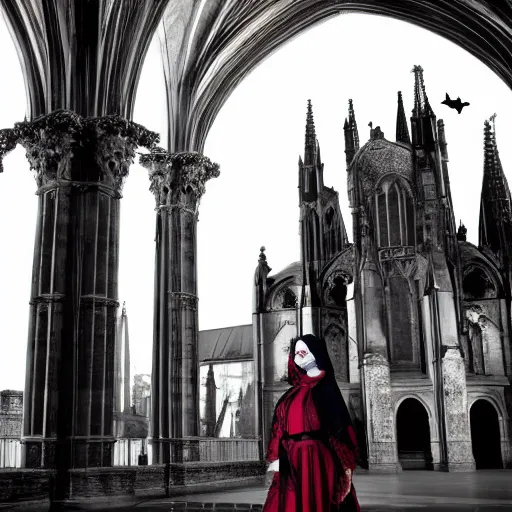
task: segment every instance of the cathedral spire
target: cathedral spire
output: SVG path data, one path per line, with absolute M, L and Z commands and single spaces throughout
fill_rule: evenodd
M 495 125 L 496 114 L 484 122 L 484 172 L 481 195 L 481 202 L 479 228 L 479 245 L 483 247 L 488 246 L 494 253 L 503 252 L 506 248 L 501 246 L 507 239 L 506 233 L 500 233 L 505 226 L 509 226 L 508 231 L 512 222 L 511 197 L 509 186 L 502 167 L 496 142 Z
M 414 106 L 411 119 L 411 125 L 412 145 L 416 147 L 420 146 L 427 152 L 432 153 L 436 151 L 437 128 L 435 115 L 431 107 L 426 93 L 423 75 L 423 68 L 415 65 L 412 71 L 414 74 Z M 441 183 L 444 180 L 440 176 Z
M 315 128 L 311 100 L 308 100 L 305 136 L 305 145 L 304 158 L 303 162 L 299 158 L 299 204 L 306 202 L 313 202 L 317 200 L 319 194 L 323 189 L 323 165 L 320 158 L 320 151 Z
M 348 119 L 345 119 L 344 130 L 345 139 L 345 143 L 346 163 L 348 167 L 352 161 L 355 154 L 359 148 L 359 138 L 357 124 L 354 111 L 352 99 L 349 99 Z
M 116 333 L 115 346 L 116 357 L 115 362 L 115 406 L 115 411 L 121 413 L 129 413 L 131 409 L 131 395 L 130 354 L 128 319 L 125 301 L 123 303 L 121 315 L 118 319 L 118 324 Z
M 396 132 L 396 141 L 408 144 L 412 144 L 411 143 L 408 126 L 404 108 L 402 96 L 402 92 L 398 90 L 398 105 L 397 109 Z
M 207 374 L 206 381 L 206 392 L 205 415 L 205 435 L 208 437 L 213 437 L 217 418 L 216 409 L 216 393 L 217 389 L 215 381 L 214 369 L 212 364 L 210 364 Z
M 423 75 L 423 69 L 420 65 L 415 65 L 412 70 L 415 76 L 414 93 L 414 100 L 413 117 L 418 117 L 434 115 L 426 93 Z
M 308 100 L 307 111 L 306 127 L 305 138 L 305 144 L 304 163 L 307 167 L 307 165 L 314 165 L 316 161 L 316 150 L 317 144 L 315 127 L 311 100 Z

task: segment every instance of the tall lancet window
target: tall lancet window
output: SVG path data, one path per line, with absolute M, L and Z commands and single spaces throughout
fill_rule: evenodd
M 411 195 L 407 189 L 396 179 L 385 179 L 377 189 L 374 198 L 374 203 L 377 243 L 378 247 L 401 246 L 411 246 L 415 245 L 414 238 L 414 209 Z
M 329 207 L 324 217 L 324 235 L 323 246 L 324 244 L 325 257 L 329 259 L 339 252 L 338 243 L 338 239 L 337 234 L 339 230 L 339 223 L 333 207 Z

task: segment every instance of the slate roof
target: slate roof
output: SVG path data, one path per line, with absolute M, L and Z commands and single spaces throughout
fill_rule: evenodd
M 199 331 L 198 356 L 200 363 L 207 362 L 214 362 L 240 360 L 249 360 L 253 359 L 253 326 L 251 324 L 238 326 L 227 327 L 216 329 Z

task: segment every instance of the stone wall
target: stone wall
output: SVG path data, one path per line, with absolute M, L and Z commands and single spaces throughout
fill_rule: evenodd
M 222 484 L 223 489 L 262 482 L 266 471 L 266 465 L 262 461 L 251 462 L 193 463 L 146 466 L 76 469 L 69 471 L 69 499 L 76 500 L 114 496 L 134 497 L 139 496 L 143 497 L 173 495 L 195 492 L 217 487 Z M 53 472 L 49 470 L 35 470 L 23 469 L 14 471 L 10 470 L 0 470 L 0 502 L 15 502 L 25 500 L 48 500 L 53 479 Z
M 26 500 L 32 500 L 45 499 L 49 496 L 50 482 L 52 471 L 48 470 L 18 469 L 16 470 L 0 470 L 0 502 L 12 502 Z
M 23 391 L 4 390 L 0 392 L 0 437 L 13 438 L 20 438 L 22 429 L 23 396 Z
M 0 437 L 11 438 L 21 438 L 22 424 L 22 414 L 10 414 L 0 413 Z

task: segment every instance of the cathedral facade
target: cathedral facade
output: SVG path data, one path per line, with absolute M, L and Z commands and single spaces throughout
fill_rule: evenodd
M 308 106 L 304 156 L 299 159 L 299 178 L 301 253 L 299 261 L 272 275 L 262 247 L 254 282 L 253 328 L 258 430 L 266 447 L 274 406 L 287 387 L 287 355 L 291 338 L 300 334 L 312 333 L 326 339 L 339 384 L 358 431 L 361 465 L 373 471 L 391 472 L 415 468 L 456 471 L 495 467 L 512 467 L 511 316 L 512 220 L 510 191 L 499 158 L 493 122 L 486 121 L 484 132 L 485 157 L 478 247 L 466 240 L 466 227 L 456 225 L 450 189 L 447 146 L 443 120 L 437 120 L 426 94 L 422 67 L 415 66 L 414 107 L 409 128 L 399 91 L 395 142 L 387 140 L 379 127 L 370 126 L 370 139 L 361 147 L 354 108 L 351 99 L 344 128 L 348 198 L 353 220 L 352 242 L 348 237 L 340 210 L 338 193 L 323 184 L 323 165 L 310 102 Z

